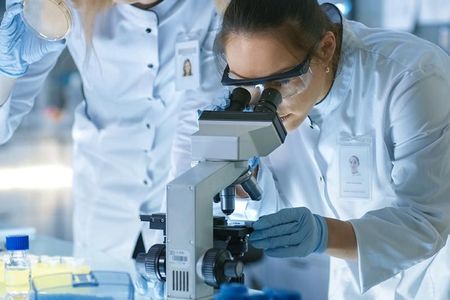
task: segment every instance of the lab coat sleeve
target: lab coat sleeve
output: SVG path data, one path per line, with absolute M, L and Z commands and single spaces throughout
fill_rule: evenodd
M 392 143 L 392 167 L 391 176 L 396 198 L 392 202 L 392 206 L 369 212 L 359 219 L 350 220 L 354 228 L 358 246 L 358 271 L 360 291 L 364 292 L 381 282 L 436 254 L 445 244 L 449 233 L 450 215 L 450 104 L 448 96 L 450 92 L 450 74 L 443 68 L 430 66 L 406 75 L 392 91 L 392 99 L 387 110 L 389 124 L 385 134 Z
M 55 64 L 62 51 L 47 54 L 43 59 L 29 66 L 27 73 L 22 77 L 17 79 L 17 80 L 9 98 L 0 108 L 0 144 L 4 144 L 10 139 L 14 132 L 20 124 L 22 120 L 31 110 L 34 104 L 35 99 L 41 89 L 48 74 Z
M 220 82 L 220 73 L 216 65 L 214 57 L 213 48 L 214 39 L 218 31 L 219 21 L 219 16 L 216 15 L 212 20 L 205 38 L 201 43 L 200 57 L 201 69 L 201 85 L 199 89 L 187 90 L 181 93 L 176 97 L 183 97 L 177 102 L 182 104 L 178 116 L 178 122 L 177 126 L 171 154 L 171 168 L 169 176 L 169 181 L 186 171 L 191 167 L 191 135 L 198 130 L 198 120 L 200 112 L 221 105 L 227 92 Z

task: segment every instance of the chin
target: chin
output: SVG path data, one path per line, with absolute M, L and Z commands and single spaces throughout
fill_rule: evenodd
M 288 133 L 293 131 L 297 129 L 303 121 L 296 119 L 291 118 L 293 119 L 289 119 L 284 122 L 283 123 L 284 126 Z
M 291 123 L 293 122 L 287 122 L 282 124 L 284 125 L 284 126 L 288 133 L 293 131 L 299 126 L 295 126 Z
M 158 1 L 159 0 L 113 0 L 113 2 L 117 3 L 134 4 L 140 4 L 147 5 L 152 4 Z

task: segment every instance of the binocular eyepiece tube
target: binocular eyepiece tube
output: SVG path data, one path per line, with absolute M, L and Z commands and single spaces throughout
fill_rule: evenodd
M 271 112 L 276 113 L 278 105 L 282 102 L 282 96 L 280 92 L 273 88 L 264 89 L 259 99 L 256 103 L 254 108 L 254 112 Z M 230 104 L 226 111 L 233 111 L 240 112 L 244 110 L 249 104 L 251 99 L 251 95 L 249 91 L 241 87 L 239 87 L 234 89 L 230 96 Z

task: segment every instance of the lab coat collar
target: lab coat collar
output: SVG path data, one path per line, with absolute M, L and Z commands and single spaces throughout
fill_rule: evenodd
M 178 1 L 165 0 L 148 10 L 138 8 L 132 5 L 128 4 L 117 4 L 118 9 L 122 11 L 128 15 L 132 18 L 140 21 L 148 19 L 149 12 L 157 14 L 159 20 L 164 20 L 167 16 L 167 15 L 174 6 L 179 4 L 177 3 L 181 1 Z
M 179 5 L 179 4 L 184 1 L 177 0 L 179 1 L 165 0 L 163 1 L 151 9 L 151 11 L 153 11 L 162 19 L 164 19 L 167 15 L 170 10 L 174 8 L 175 5 Z
M 337 72 L 331 90 L 323 101 L 313 107 L 309 113 L 309 115 L 314 122 L 320 126 L 321 122 L 327 115 L 338 107 L 342 103 L 349 93 L 351 85 L 354 79 L 353 77 L 355 60 L 354 53 L 356 49 L 356 44 L 357 42 L 356 37 L 348 21 L 343 17 L 342 26 L 342 40 L 341 53 Z

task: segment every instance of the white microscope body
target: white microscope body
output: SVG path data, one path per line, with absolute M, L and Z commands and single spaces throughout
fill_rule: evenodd
M 234 210 L 234 186 L 239 178 L 248 172 L 248 160 L 255 156 L 266 156 L 283 143 L 286 135 L 286 131 L 276 112 L 276 107 L 281 101 L 281 95 L 275 90 L 268 89 L 264 91 L 253 112 L 229 111 L 205 111 L 199 119 L 199 131 L 192 136 L 192 149 L 193 159 L 198 160 L 198 164 L 168 184 L 167 191 L 166 243 L 164 248 L 160 247 L 158 251 L 152 253 L 153 258 L 146 258 L 150 267 L 145 268 L 147 272 L 156 272 L 157 276 L 151 277 L 161 279 L 165 275 L 167 299 L 212 299 L 215 287 L 232 277 L 241 276 L 243 264 L 226 253 L 214 250 L 213 207 L 213 198 L 221 192 L 222 210 L 229 214 Z M 233 193 L 230 198 L 222 192 L 227 189 Z M 250 195 L 252 185 L 250 181 Z

